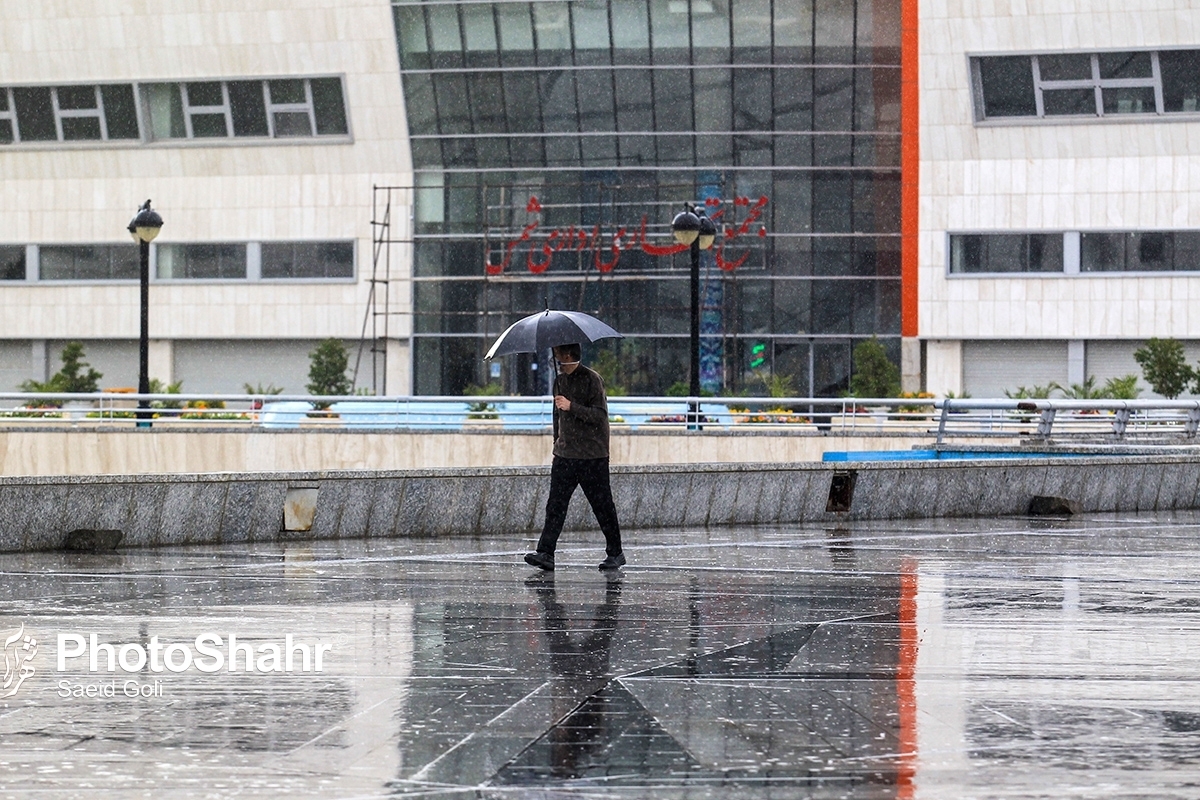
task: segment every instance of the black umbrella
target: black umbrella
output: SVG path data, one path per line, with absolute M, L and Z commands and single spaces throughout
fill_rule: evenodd
M 516 353 L 540 353 L 551 347 L 574 343 L 592 342 L 606 338 L 624 338 L 621 334 L 605 323 L 585 313 L 548 309 L 517 321 L 504 331 L 485 355 L 485 359 Z

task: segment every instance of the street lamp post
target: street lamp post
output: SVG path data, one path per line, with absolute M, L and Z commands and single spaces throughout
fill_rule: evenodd
M 143 397 L 138 401 L 137 428 L 151 427 L 151 414 L 148 401 L 144 396 L 150 393 L 148 360 L 149 284 L 149 251 L 150 243 L 158 234 L 163 224 L 161 216 L 151 209 L 151 202 L 148 198 L 128 226 L 128 230 L 133 240 L 139 244 L 140 254 L 140 317 L 138 393 Z
M 715 241 L 716 227 L 712 220 L 708 218 L 703 208 L 690 204 L 685 204 L 685 210 L 676 215 L 672 223 L 672 231 L 677 242 L 690 245 L 690 344 L 689 394 L 693 399 L 689 402 L 688 419 L 688 430 L 699 430 L 700 362 L 700 251 L 710 249 Z

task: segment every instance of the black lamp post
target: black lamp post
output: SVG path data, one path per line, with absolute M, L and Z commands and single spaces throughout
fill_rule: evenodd
M 676 215 L 672 223 L 672 231 L 677 242 L 690 245 L 691 266 L 690 273 L 690 354 L 689 395 L 694 399 L 689 403 L 688 420 L 688 430 L 699 430 L 700 360 L 699 350 L 700 326 L 700 251 L 710 249 L 715 241 L 716 227 L 712 220 L 708 218 L 703 208 L 685 203 L 685 210 Z
M 151 414 L 148 400 L 143 397 L 150 391 L 148 361 L 149 279 L 149 244 L 159 233 L 163 223 L 161 216 L 151 209 L 151 202 L 148 198 L 128 226 L 128 230 L 134 241 L 139 243 L 140 253 L 140 321 L 138 393 L 143 396 L 138 402 L 137 427 L 151 427 Z

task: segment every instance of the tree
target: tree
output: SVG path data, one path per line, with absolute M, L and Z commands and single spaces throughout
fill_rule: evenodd
M 1197 379 L 1196 369 L 1187 364 L 1182 343 L 1172 338 L 1160 339 L 1151 337 L 1145 346 L 1135 351 L 1134 358 L 1141 367 L 1145 378 L 1155 392 L 1168 399 L 1173 399 L 1186 390 L 1189 384 Z
M 22 391 L 54 393 L 87 393 L 100 391 L 98 383 L 103 374 L 93 368 L 84 359 L 84 344 L 80 341 L 70 341 L 64 347 L 61 353 L 62 368 L 44 383 L 33 380 L 25 381 L 21 386 Z
M 340 340 L 329 338 L 320 343 L 316 349 L 309 354 L 310 359 L 309 382 L 306 387 L 311 395 L 349 395 L 352 390 L 351 382 L 346 375 L 348 364 L 348 354 L 344 345 Z M 330 403 L 316 403 L 317 409 L 327 409 Z
M 599 374 L 604 385 L 606 394 L 610 397 L 627 395 L 629 390 L 621 383 L 620 378 L 622 371 L 622 365 L 616 354 L 612 350 L 602 349 L 597 352 L 590 365 L 593 370 Z
M 896 397 L 900 392 L 900 370 L 888 357 L 885 347 L 875 336 L 858 344 L 853 351 L 853 363 L 855 370 L 850 383 L 850 394 L 855 397 L 864 398 L 885 398 Z

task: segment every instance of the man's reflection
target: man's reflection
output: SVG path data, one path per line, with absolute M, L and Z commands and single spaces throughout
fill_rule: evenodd
M 551 775 L 556 778 L 578 778 L 583 776 L 590 765 L 589 754 L 605 744 L 602 738 L 608 700 L 602 689 L 608 684 L 611 646 L 617 624 L 622 586 L 620 574 L 609 576 L 603 601 L 594 607 L 590 615 L 570 615 L 559 601 L 552 574 L 534 583 L 544 624 L 543 629 L 552 672 L 564 685 L 554 693 L 555 718 L 561 721 L 548 732 Z
M 853 569 L 857 567 L 857 559 L 851 532 L 846 527 L 838 527 L 826 530 L 827 540 L 827 547 L 834 567 Z

